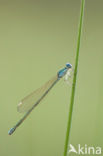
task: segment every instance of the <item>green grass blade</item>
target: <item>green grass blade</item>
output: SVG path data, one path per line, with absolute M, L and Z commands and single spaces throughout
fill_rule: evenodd
M 65 144 L 64 151 L 64 156 L 66 156 L 68 151 L 68 144 L 70 137 L 70 132 L 72 120 L 73 108 L 74 101 L 75 91 L 76 83 L 77 75 L 78 63 L 79 55 L 80 45 L 81 35 L 83 19 L 84 8 L 85 0 L 82 0 L 81 3 L 81 10 L 80 17 L 79 30 L 77 44 L 76 57 L 75 62 L 75 66 L 73 78 L 72 90 L 71 97 L 70 106 L 69 111 L 68 122 L 66 136 Z

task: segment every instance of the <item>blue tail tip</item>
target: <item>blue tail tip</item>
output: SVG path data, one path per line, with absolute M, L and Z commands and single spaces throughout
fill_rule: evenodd
M 9 136 L 10 135 L 15 131 L 15 128 L 11 128 L 8 132 Z

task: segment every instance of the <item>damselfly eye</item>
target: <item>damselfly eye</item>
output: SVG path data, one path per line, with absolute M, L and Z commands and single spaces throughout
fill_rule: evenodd
M 68 68 L 72 68 L 72 65 L 70 63 L 66 63 L 66 67 Z

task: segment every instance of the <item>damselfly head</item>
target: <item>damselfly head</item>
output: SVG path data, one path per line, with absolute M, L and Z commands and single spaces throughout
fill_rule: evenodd
M 66 63 L 66 67 L 68 68 L 72 68 L 72 65 L 70 63 Z

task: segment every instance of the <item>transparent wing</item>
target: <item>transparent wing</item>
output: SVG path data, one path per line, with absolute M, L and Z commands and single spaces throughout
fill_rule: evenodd
M 23 99 L 22 99 L 20 103 L 18 104 L 17 109 L 19 112 L 27 112 L 32 106 L 36 104 L 36 103 L 42 96 L 51 86 L 58 78 L 57 74 L 55 77 L 54 77 L 43 85 L 42 87 L 36 90 L 27 96 Z

